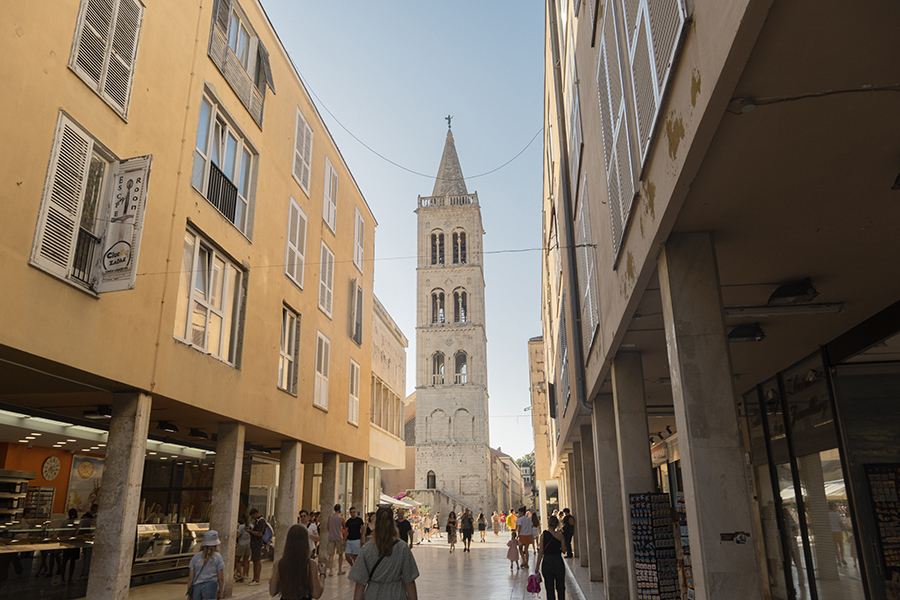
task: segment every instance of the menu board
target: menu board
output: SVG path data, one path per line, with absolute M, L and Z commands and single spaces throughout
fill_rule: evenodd
M 886 581 L 886 595 L 889 600 L 900 600 L 900 498 L 898 498 L 898 487 L 900 487 L 900 464 L 870 464 L 865 467 L 877 530 L 882 563 Z

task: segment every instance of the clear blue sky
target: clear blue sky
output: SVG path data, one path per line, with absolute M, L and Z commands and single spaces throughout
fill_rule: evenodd
M 510 1 L 460 0 L 445 2 L 394 0 L 387 2 L 313 2 L 305 0 L 262 0 L 266 12 L 313 95 L 326 123 L 378 221 L 376 236 L 375 293 L 410 340 L 407 369 L 407 394 L 415 390 L 416 260 L 416 248 L 416 196 L 431 194 L 447 131 L 446 115 L 453 115 L 453 134 L 468 190 L 479 194 L 485 232 L 485 252 L 541 247 L 542 135 L 515 161 L 493 174 L 472 178 L 498 167 L 520 152 L 542 127 L 544 6 L 541 0 Z M 533 449 L 529 393 L 527 339 L 540 334 L 540 251 L 485 255 L 486 321 L 492 445 L 517 458 Z M 394 162 L 432 178 L 415 175 L 389 164 L 353 139 L 328 111 L 359 139 Z

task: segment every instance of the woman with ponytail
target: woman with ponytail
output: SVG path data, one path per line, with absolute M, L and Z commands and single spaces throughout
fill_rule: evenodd
M 415 560 L 408 545 L 399 542 L 399 536 L 392 510 L 387 507 L 380 507 L 376 513 L 374 533 L 361 549 L 358 558 L 350 570 L 349 578 L 356 583 L 353 600 L 417 600 L 417 592 L 415 580 L 419 575 Z
M 283 556 L 274 563 L 269 588 L 270 595 L 274 596 L 280 593 L 282 600 L 307 600 L 320 598 L 324 591 L 324 564 L 317 565 L 310 555 L 309 533 L 307 527 L 301 524 L 294 524 L 287 532 Z

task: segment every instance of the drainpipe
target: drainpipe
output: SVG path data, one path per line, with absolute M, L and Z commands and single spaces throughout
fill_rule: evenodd
M 575 274 L 577 273 L 574 222 L 572 217 L 571 188 L 566 123 L 563 112 L 564 101 L 559 40 L 557 22 L 558 18 L 556 0 L 547 0 L 551 41 L 551 55 L 553 66 L 554 93 L 556 101 L 556 117 L 561 140 L 560 147 L 560 166 L 562 186 L 562 212 L 566 235 L 566 259 L 568 275 L 566 279 L 568 290 L 568 311 L 571 317 L 567 320 L 573 324 L 572 330 L 573 336 L 566 336 L 573 341 L 570 348 L 575 368 L 575 395 L 579 407 L 588 414 L 592 414 L 592 408 L 586 404 L 586 394 L 580 302 L 580 297 Z

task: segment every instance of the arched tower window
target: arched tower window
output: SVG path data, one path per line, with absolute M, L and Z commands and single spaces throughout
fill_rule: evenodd
M 467 292 L 462 289 L 455 290 L 453 295 L 454 301 L 454 322 L 467 322 L 468 318 L 467 301 Z
M 454 383 L 459 384 L 463 384 L 467 383 L 467 354 L 463 351 L 458 351 L 455 356 L 455 372 Z
M 439 231 L 431 234 L 431 265 L 444 265 L 444 234 Z
M 441 290 L 438 289 L 433 291 L 431 295 L 432 307 L 432 323 L 444 323 L 446 319 L 445 314 L 445 293 Z
M 427 473 L 427 477 L 426 488 L 429 489 L 436 489 L 436 476 L 434 471 L 430 471 Z
M 453 254 L 453 264 L 466 264 L 467 260 L 466 239 L 466 232 L 461 230 L 455 232 L 452 234 Z
M 432 385 L 443 385 L 445 381 L 444 379 L 445 369 L 445 358 L 442 352 L 436 352 L 432 358 Z

